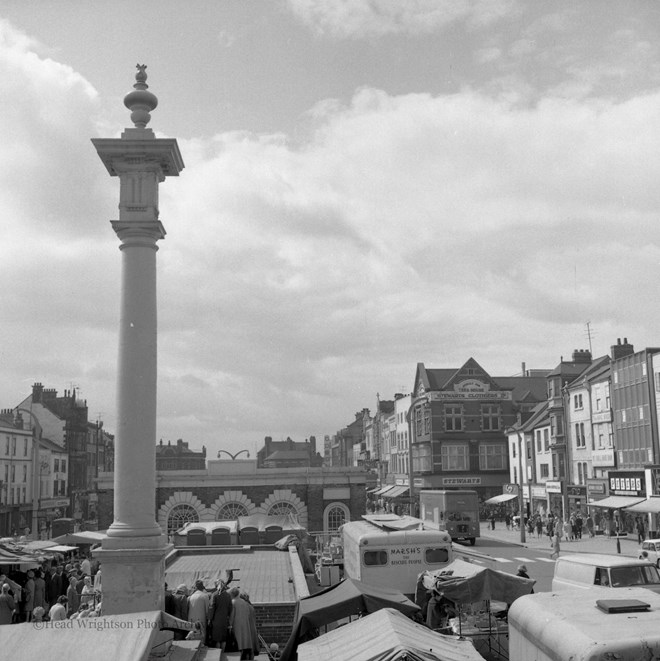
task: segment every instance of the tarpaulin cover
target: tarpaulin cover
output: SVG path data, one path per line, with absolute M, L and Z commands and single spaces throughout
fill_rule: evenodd
M 69 545 L 86 544 L 90 545 L 100 543 L 105 536 L 105 532 L 95 531 L 83 531 L 75 533 L 67 533 L 54 538 L 52 541 L 58 544 Z
M 24 565 L 37 566 L 40 564 L 40 560 L 38 556 L 25 552 L 21 552 L 19 549 L 13 550 L 3 545 L 0 545 L 0 565 L 12 565 L 17 564 Z
M 179 628 L 190 631 L 191 625 L 159 611 L 146 612 L 62 621 L 38 630 L 33 622 L 0 627 L 0 645 L 3 659 L 55 659 L 59 661 L 78 661 L 86 657 L 99 661 L 114 661 L 118 660 L 145 661 L 149 658 L 158 630 Z
M 174 534 L 181 536 L 186 536 L 190 530 L 203 530 L 206 534 L 210 534 L 215 530 L 227 530 L 231 533 L 236 533 L 238 525 L 236 520 L 230 520 L 226 521 L 198 522 L 188 522 Z
M 243 516 L 238 517 L 238 525 L 239 531 L 243 528 L 255 528 L 260 531 L 264 531 L 272 526 L 281 528 L 286 531 L 297 530 L 304 530 L 304 527 L 301 525 L 290 516 L 286 515 L 277 515 L 271 516 L 263 514 L 253 514 L 255 515 Z
M 339 583 L 311 596 L 299 600 L 296 607 L 293 630 L 280 661 L 289 661 L 293 659 L 300 639 L 310 634 L 312 630 L 354 615 L 372 613 L 383 608 L 393 608 L 408 616 L 420 611 L 419 607 L 398 591 L 375 587 L 353 579 L 347 578 Z
M 509 604 L 519 597 L 531 593 L 536 580 L 527 579 L 500 571 L 461 560 L 455 560 L 442 569 L 431 572 L 424 572 L 421 576 L 421 582 L 424 589 L 429 590 L 434 588 L 440 592 L 447 598 L 458 604 L 469 604 L 487 600 L 494 600 L 504 602 Z M 418 589 L 422 587 L 418 584 Z
M 406 659 L 412 661 L 483 661 L 483 657 L 476 651 L 471 641 L 450 636 L 445 636 L 413 622 L 396 610 L 386 608 L 298 646 L 298 661 L 394 661 Z

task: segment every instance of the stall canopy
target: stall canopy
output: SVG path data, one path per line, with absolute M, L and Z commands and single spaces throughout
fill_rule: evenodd
M 385 608 L 311 641 L 301 644 L 298 648 L 298 661 L 396 661 L 400 660 L 421 661 L 483 661 L 483 657 L 477 652 L 470 640 L 441 635 L 421 625 L 415 623 L 396 610 Z
M 392 608 L 406 615 L 412 615 L 421 609 L 400 592 L 372 586 L 353 579 L 346 579 L 317 594 L 299 600 L 296 607 L 293 630 L 280 661 L 292 661 L 301 638 L 308 637 L 313 630 L 351 616 L 375 612 L 383 608 Z
M 375 492 L 376 497 L 377 496 L 381 496 L 395 487 L 395 485 L 387 485 L 383 487 L 382 487 Z
M 645 500 L 633 505 L 626 508 L 626 511 L 630 512 L 643 513 L 660 513 L 660 497 L 650 497 L 649 499 Z
M 57 661 L 77 661 L 86 656 L 97 661 L 114 661 L 118 659 L 129 659 L 133 661 L 146 661 L 150 658 L 153 646 L 163 641 L 156 641 L 159 631 L 165 629 L 174 629 L 191 630 L 193 625 L 175 618 L 160 611 L 153 611 L 121 615 L 116 615 L 80 620 L 84 625 L 67 628 L 44 628 L 37 631 L 32 623 L 25 623 L 2 627 L 0 637 L 4 659 L 57 659 Z
M 83 531 L 75 533 L 67 533 L 54 538 L 52 541 L 58 544 L 69 545 L 87 545 L 85 544 L 91 545 L 101 543 L 105 535 L 105 531 Z
M 518 494 L 499 494 L 484 501 L 484 504 L 489 505 L 499 504 L 505 502 L 509 501 L 515 498 L 518 498 Z
M 24 565 L 28 567 L 38 567 L 41 563 L 41 559 L 37 556 L 24 551 L 16 550 L 11 549 L 3 545 L 0 545 L 0 565 Z
M 531 579 L 527 579 L 500 571 L 461 560 L 455 560 L 442 569 L 431 572 L 425 572 L 421 576 L 421 585 L 418 584 L 418 591 L 423 587 L 426 591 L 434 588 L 456 604 L 469 604 L 487 600 L 494 600 L 504 602 L 509 604 L 519 597 L 532 592 L 535 581 Z
M 626 508 L 639 503 L 645 499 L 634 496 L 610 496 L 603 499 L 589 502 L 588 505 L 590 506 L 602 508 L 617 509 Z
M 403 496 L 408 494 L 408 487 L 400 485 L 389 490 L 383 494 L 384 497 L 389 498 L 395 498 Z
M 260 531 L 265 531 L 270 527 L 277 527 L 287 531 L 303 531 L 306 529 L 300 524 L 290 515 L 276 515 L 255 514 L 251 515 L 238 517 L 238 527 L 239 531 L 243 528 L 255 528 Z

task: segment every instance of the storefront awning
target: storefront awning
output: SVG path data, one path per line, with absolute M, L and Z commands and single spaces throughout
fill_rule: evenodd
M 395 485 L 385 485 L 387 486 L 381 488 L 375 492 L 375 495 L 380 496 L 384 495 L 387 492 L 395 487 Z
M 387 498 L 394 498 L 399 497 L 408 493 L 408 487 L 400 485 L 401 486 L 396 486 L 392 489 L 388 490 L 387 492 L 382 495 Z
M 594 507 L 614 509 L 628 508 L 643 501 L 645 499 L 634 496 L 610 496 L 603 499 L 595 501 L 591 501 L 587 504 Z
M 626 507 L 626 511 L 632 512 L 643 513 L 660 513 L 660 497 L 651 497 L 648 499 L 640 502 L 627 508 Z
M 518 497 L 518 494 L 513 494 L 507 493 L 509 494 L 500 494 L 488 499 L 483 502 L 487 505 L 498 504 L 503 503 Z
M 365 493 L 372 494 L 376 492 L 379 491 L 380 488 L 378 487 L 374 487 L 376 488 L 368 489 Z

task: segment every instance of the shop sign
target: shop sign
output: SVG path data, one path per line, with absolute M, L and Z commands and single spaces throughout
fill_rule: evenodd
M 592 452 L 592 462 L 593 466 L 601 467 L 604 466 L 615 466 L 614 449 L 601 449 L 596 451 Z
M 611 495 L 627 495 L 644 497 L 645 493 L 644 486 L 644 475 L 640 472 L 611 472 L 608 474 L 609 484 L 609 490 Z
M 549 481 L 545 483 L 546 488 L 546 492 L 549 493 L 561 493 L 561 481 Z
M 443 486 L 468 486 L 481 485 L 481 477 L 445 477 L 442 481 Z
M 605 494 L 605 483 L 588 483 L 587 486 L 587 491 L 591 494 Z
M 519 485 L 517 484 L 507 483 L 503 485 L 503 494 L 518 494 L 519 489 Z
M 586 486 L 571 486 L 573 485 L 567 487 L 567 492 L 569 496 L 580 497 L 586 497 Z
M 419 488 L 424 487 L 424 479 L 422 478 L 414 478 L 413 483 L 415 488 Z
M 434 391 L 427 394 L 430 401 L 451 400 L 501 400 L 503 401 L 512 400 L 512 391 L 489 391 L 485 392 L 465 391 Z
M 538 498 L 545 499 L 547 495 L 546 490 L 544 486 L 531 486 L 531 496 L 534 498 Z

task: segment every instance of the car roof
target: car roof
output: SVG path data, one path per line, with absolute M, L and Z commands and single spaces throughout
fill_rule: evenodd
M 627 556 L 622 556 L 603 554 L 595 554 L 586 553 L 582 554 L 577 554 L 560 556 L 556 562 L 571 562 L 577 564 L 594 565 L 607 567 L 620 566 L 626 566 L 653 565 L 649 561 Z
M 649 542 L 652 543 L 660 543 L 660 538 L 651 538 L 653 539 L 649 539 L 643 540 L 643 543 Z

